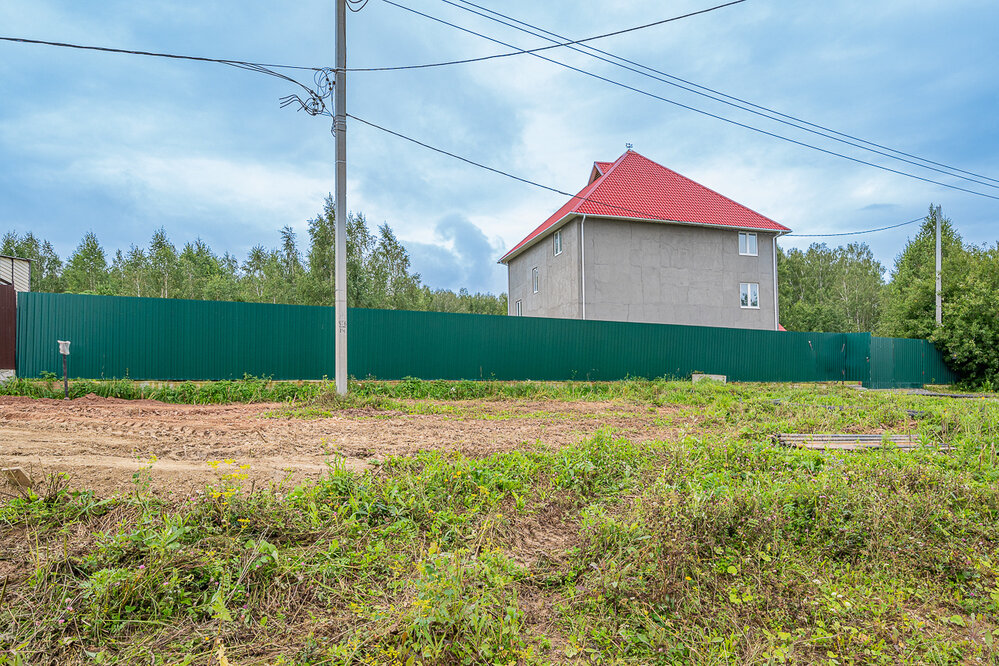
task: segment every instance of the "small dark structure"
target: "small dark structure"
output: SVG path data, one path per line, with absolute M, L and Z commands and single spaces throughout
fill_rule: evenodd
M 0 254 L 0 381 L 14 375 L 16 366 L 16 293 L 30 291 L 30 260 Z

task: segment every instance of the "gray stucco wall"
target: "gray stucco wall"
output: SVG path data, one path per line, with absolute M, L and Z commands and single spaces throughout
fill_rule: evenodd
M 587 218 L 583 226 L 585 277 L 585 319 L 698 325 L 773 330 L 775 326 L 773 259 L 773 234 L 758 232 L 758 257 L 740 255 L 738 231 L 681 225 Z M 518 298 L 523 304 L 523 315 L 580 319 L 580 222 L 577 218 L 562 228 L 563 252 L 557 257 L 552 256 L 552 233 L 509 262 L 509 314 L 514 315 Z M 759 310 L 740 307 L 740 286 L 742 282 L 759 283 Z M 540 293 L 532 294 L 531 268 L 539 267 Z
M 562 252 L 555 257 L 553 249 L 553 231 L 527 250 L 513 259 L 508 266 L 508 311 L 510 315 L 516 315 L 516 301 L 521 299 L 523 307 L 522 316 L 531 316 L 565 318 L 580 318 L 579 229 L 578 221 L 573 220 L 562 227 Z M 536 266 L 539 270 L 539 293 L 533 293 L 532 270 Z
M 682 324 L 775 330 L 775 317 L 772 234 L 758 233 L 758 257 L 739 255 L 739 231 L 672 224 L 636 222 L 588 218 L 585 223 L 585 267 L 586 319 Z M 740 307 L 740 284 L 744 282 L 759 284 L 759 309 L 749 309 Z

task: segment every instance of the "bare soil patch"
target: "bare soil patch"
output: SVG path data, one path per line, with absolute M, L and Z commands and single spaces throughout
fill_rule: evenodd
M 427 415 L 369 410 L 345 410 L 324 418 L 304 419 L 270 416 L 285 406 L 277 404 L 229 405 L 176 405 L 147 400 L 132 401 L 91 396 L 68 401 L 0 396 L 0 466 L 21 466 L 36 479 L 52 473 L 69 473 L 71 488 L 92 489 L 102 496 L 133 491 L 133 475 L 157 459 L 148 472 L 150 491 L 161 496 L 188 496 L 239 465 L 249 465 L 247 483 L 260 484 L 287 478 L 295 482 L 322 474 L 331 455 L 343 456 L 348 467 L 359 469 L 390 456 L 410 455 L 423 450 L 446 450 L 477 456 L 538 443 L 559 447 L 592 435 L 600 427 L 612 427 L 635 441 L 670 438 L 676 431 L 663 425 L 672 408 L 649 411 L 648 407 L 616 403 L 576 403 L 533 401 L 469 401 L 434 403 L 449 407 L 447 413 Z M 236 462 L 213 469 L 208 462 L 229 459 Z

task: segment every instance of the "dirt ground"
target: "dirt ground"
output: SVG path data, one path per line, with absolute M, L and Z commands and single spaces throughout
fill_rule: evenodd
M 285 406 L 272 404 L 204 406 L 167 404 L 149 400 L 135 401 L 101 398 L 93 395 L 69 401 L 0 396 L 0 467 L 21 467 L 35 480 L 60 471 L 70 474 L 69 488 L 92 489 L 102 496 L 133 491 L 135 473 L 142 470 L 153 494 L 178 498 L 190 495 L 229 472 L 247 473 L 249 485 L 319 476 L 333 455 L 343 456 L 346 466 L 359 469 L 392 455 L 410 455 L 422 450 L 447 450 L 477 456 L 539 443 L 558 447 L 585 437 L 607 425 L 636 441 L 676 436 L 676 428 L 667 425 L 669 408 L 651 411 L 646 407 L 616 403 L 579 403 L 518 401 L 434 403 L 450 413 L 429 415 L 347 409 L 327 418 L 304 419 L 273 415 Z M 210 461 L 235 461 L 211 466 Z

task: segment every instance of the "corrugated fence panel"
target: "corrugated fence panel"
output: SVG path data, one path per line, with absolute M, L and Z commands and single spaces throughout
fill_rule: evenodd
M 408 376 L 443 379 L 611 380 L 626 377 L 687 377 L 693 372 L 725 374 L 734 381 L 860 381 L 865 368 L 868 334 L 792 333 L 733 329 L 615 322 L 371 310 L 351 310 L 350 366 L 354 375 L 393 379 Z M 854 344 L 864 351 L 859 363 L 850 366 L 848 350 Z
M 283 379 L 318 379 L 333 374 L 333 309 L 320 307 L 37 293 L 21 293 L 18 317 L 18 372 L 23 376 L 36 376 L 45 371 L 62 374 L 56 339 L 72 341 L 69 368 L 72 377 L 153 379 L 164 380 L 241 378 L 245 374 Z
M 926 341 L 873 338 L 868 334 L 802 333 L 634 323 L 400 311 L 350 309 L 349 374 L 359 378 L 399 379 L 409 376 L 430 379 L 571 380 L 611 380 L 629 377 L 688 377 L 693 372 L 724 374 L 734 381 L 858 381 L 878 385 L 953 379 L 934 348 Z M 71 339 L 70 373 L 73 377 L 169 380 L 241 378 L 245 374 L 283 379 L 317 379 L 334 376 L 334 309 L 322 307 L 33 293 L 18 296 L 18 371 L 23 377 L 61 371 L 56 339 Z
M 613 322 L 396 311 L 351 310 L 350 368 L 356 376 L 396 379 L 408 376 L 441 379 L 464 379 L 607 380 L 634 377 L 688 376 L 695 371 L 725 374 L 735 381 L 806 381 L 842 379 L 845 336 Z

